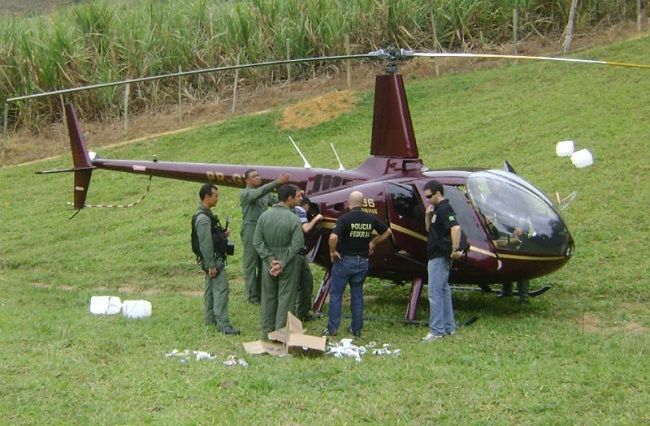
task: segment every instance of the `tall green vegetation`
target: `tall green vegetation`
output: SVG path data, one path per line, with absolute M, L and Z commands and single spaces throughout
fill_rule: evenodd
M 512 10 L 517 7 L 521 16 L 520 35 L 522 39 L 540 34 L 557 34 L 566 24 L 571 0 L 255 0 L 201 0 L 185 2 L 153 0 L 115 1 L 97 0 L 61 9 L 49 16 L 33 16 L 25 19 L 0 17 L 0 98 L 10 97 L 146 76 L 152 76 L 188 70 L 280 59 L 344 54 L 346 35 L 355 51 L 363 52 L 392 44 L 407 48 L 464 50 L 506 42 L 512 38 Z M 178 100 L 179 91 L 186 102 L 199 100 L 224 90 L 232 80 L 222 75 L 198 76 L 139 84 L 129 90 L 129 104 L 135 110 Z M 580 2 L 577 31 L 604 23 L 611 24 L 631 18 L 637 11 L 630 0 L 585 0 Z M 88 118 L 118 115 L 125 87 L 115 87 L 75 94 L 75 104 Z M 10 122 L 34 128 L 60 115 L 60 100 L 53 98 L 42 98 L 10 111 Z M 243 82 L 254 86 L 286 77 L 286 69 L 277 67 L 244 71 L 240 76 Z M 291 71 L 294 78 L 313 74 L 320 64 L 314 64 Z

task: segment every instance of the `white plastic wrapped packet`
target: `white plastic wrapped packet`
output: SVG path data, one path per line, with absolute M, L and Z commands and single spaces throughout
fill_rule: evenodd
M 144 318 L 152 316 L 152 306 L 150 302 L 145 300 L 126 300 L 121 304 L 122 315 L 127 318 Z
M 594 163 L 593 157 L 590 151 L 586 149 L 583 149 L 575 152 L 571 155 L 571 160 L 574 165 L 578 168 L 582 168 L 590 166 Z
M 200 351 L 194 351 L 195 357 L 196 357 L 196 361 L 205 360 L 212 360 L 216 359 L 216 355 L 214 356 L 213 356 L 206 352 Z
M 235 356 L 231 355 L 227 358 L 227 360 L 222 363 L 226 366 L 236 366 L 237 364 L 237 359 Z
M 190 356 L 190 352 L 187 348 L 183 351 L 182 352 L 177 349 L 173 349 L 171 353 L 166 354 L 166 357 L 188 357 Z
M 90 310 L 91 314 L 100 315 L 113 315 L 119 313 L 122 307 L 122 303 L 120 298 L 116 296 L 92 296 L 90 303 Z
M 570 140 L 566 141 L 561 141 L 557 143 L 556 148 L 556 155 L 560 157 L 567 157 L 572 155 L 574 151 L 574 142 Z

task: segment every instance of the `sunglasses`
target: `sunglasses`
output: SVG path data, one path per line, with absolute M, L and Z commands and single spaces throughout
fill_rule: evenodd
M 424 194 L 424 196 L 428 199 L 429 199 L 433 198 L 435 194 Z

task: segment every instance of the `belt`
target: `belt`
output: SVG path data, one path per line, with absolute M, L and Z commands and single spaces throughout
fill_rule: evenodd
M 347 258 L 355 258 L 359 260 L 368 260 L 368 258 L 367 256 L 357 255 L 345 255 L 345 254 L 340 257 Z

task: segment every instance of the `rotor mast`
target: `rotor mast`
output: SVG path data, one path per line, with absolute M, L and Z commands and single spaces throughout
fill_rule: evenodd
M 397 158 L 419 158 L 419 155 L 402 77 L 398 72 L 397 62 L 412 59 L 414 52 L 391 47 L 370 52 L 368 56 L 372 59 L 388 61 L 385 70 L 387 75 L 380 75 L 376 76 L 375 94 L 371 146 L 370 154 L 374 156 Z

